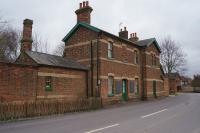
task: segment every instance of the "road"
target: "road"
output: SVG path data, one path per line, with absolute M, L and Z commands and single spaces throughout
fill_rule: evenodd
M 0 124 L 0 133 L 200 133 L 200 93 L 188 94 L 180 94 L 177 96 L 171 96 L 167 98 L 160 100 L 145 102 L 131 103 L 127 105 L 119 107 L 115 107 L 96 111 L 77 113 L 51 117 L 40 119 L 3 123 Z

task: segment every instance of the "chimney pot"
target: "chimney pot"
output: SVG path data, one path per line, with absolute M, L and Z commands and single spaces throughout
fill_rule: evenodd
M 89 2 L 87 0 L 86 2 L 86 6 L 89 6 Z
M 87 6 L 85 5 L 86 3 L 84 0 L 83 5 L 83 7 Z
M 124 27 L 124 31 L 121 29 L 119 33 L 119 37 L 121 38 L 128 39 L 128 37 L 129 35 L 126 27 Z
M 82 7 L 82 3 L 80 3 L 80 10 Z
M 130 41 L 135 42 L 139 40 L 138 36 L 137 38 L 137 33 L 135 32 L 136 33 L 132 33 L 130 38 L 129 39 Z
M 93 11 L 92 7 L 89 6 L 89 2 L 87 1 L 82 1 L 84 2 L 80 3 L 80 9 L 77 9 L 75 12 L 77 16 L 77 23 L 82 22 L 84 22 L 90 24 L 91 20 L 91 12 Z

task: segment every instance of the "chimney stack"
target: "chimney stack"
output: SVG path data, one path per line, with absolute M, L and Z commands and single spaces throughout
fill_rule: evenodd
M 33 20 L 27 19 L 25 19 L 23 23 L 23 34 L 21 42 L 21 52 L 30 51 L 32 50 L 32 41 L 33 43 L 32 36 L 32 28 Z
M 125 26 L 123 31 L 122 28 L 119 33 L 119 37 L 124 39 L 128 39 L 128 32 Z
M 89 6 L 89 2 L 87 1 L 82 1 L 84 2 L 80 3 L 80 5 L 79 9 L 74 12 L 77 14 L 77 23 L 80 22 L 84 22 L 90 24 L 91 20 L 91 12 L 93 11 L 92 7 Z
M 135 42 L 139 40 L 138 36 L 137 38 L 137 33 L 133 33 L 131 34 L 130 35 L 130 36 L 129 40 L 133 42 Z

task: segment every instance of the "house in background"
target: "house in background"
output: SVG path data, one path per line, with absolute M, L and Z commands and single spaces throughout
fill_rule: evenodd
M 190 77 L 182 76 L 181 77 L 181 86 L 191 86 L 192 80 Z
M 173 73 L 169 74 L 168 78 L 169 76 L 169 81 L 170 93 L 175 94 L 179 91 L 181 91 L 182 90 L 181 85 L 181 75 L 180 77 L 179 73 Z
M 117 36 L 104 30 L 91 25 L 91 13 L 93 10 L 88 1 L 84 1 L 75 12 L 77 16 L 77 23 L 63 39 L 65 43 L 65 48 L 63 57 L 31 51 L 32 43 L 32 25 L 33 21 L 28 19 L 24 20 L 23 38 L 21 42 L 21 54 L 14 64 L 0 63 L 0 96 L 5 101 L 27 100 L 56 99 L 62 99 L 64 98 L 70 100 L 93 97 L 101 97 L 103 104 L 118 103 L 116 102 L 129 100 L 155 98 L 165 96 L 167 96 L 169 91 L 167 79 L 165 77 L 159 61 L 161 50 L 155 38 L 140 40 L 139 39 L 136 33 L 131 33 L 130 38 L 127 28 L 125 27 L 119 31 L 119 35 Z

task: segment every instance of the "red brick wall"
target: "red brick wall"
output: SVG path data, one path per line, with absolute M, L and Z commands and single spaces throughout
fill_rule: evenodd
M 3 102 L 10 101 L 31 100 L 49 98 L 63 98 L 73 100 L 79 98 L 86 98 L 87 96 L 87 83 L 86 74 L 88 74 L 84 71 L 80 71 L 76 70 L 66 69 L 47 67 L 35 67 L 18 65 L 10 64 L 0 63 L 0 100 Z M 45 91 L 46 81 L 46 76 L 52 76 L 52 86 L 53 90 L 48 92 L 49 91 Z
M 128 96 L 129 100 L 138 96 L 133 93 L 130 93 L 130 89 L 129 85 L 131 80 L 135 80 L 135 78 L 139 78 L 139 92 L 141 95 L 141 84 L 140 80 L 141 76 L 140 70 L 141 72 L 140 65 L 138 64 L 134 64 L 134 50 L 138 50 L 138 55 L 139 53 L 139 49 L 133 45 L 123 43 L 117 39 L 109 37 L 105 35 L 104 34 L 101 38 L 99 45 L 100 45 L 100 67 L 101 89 L 101 94 L 104 103 L 109 102 L 107 103 L 118 101 L 122 99 L 122 93 L 118 94 L 114 93 L 113 97 L 108 96 L 108 77 L 110 74 L 114 77 L 114 81 L 120 81 L 122 87 L 122 80 L 125 79 L 127 80 L 127 86 Z M 109 41 L 113 43 L 113 59 L 109 59 L 108 56 L 108 45 Z
M 64 53 L 64 57 L 70 57 L 75 59 L 81 63 L 87 65 L 90 69 L 90 71 L 88 73 L 88 82 L 89 96 L 96 96 L 96 90 L 91 88 L 96 88 L 97 82 L 96 74 L 97 72 L 97 67 L 96 63 L 97 53 L 96 41 L 98 37 L 98 33 L 95 32 L 87 29 L 83 27 L 80 27 L 70 38 L 65 44 L 66 47 Z M 93 53 L 93 60 L 91 64 L 91 56 Z M 92 45 L 91 47 L 91 42 L 93 39 Z M 91 76 L 92 75 L 94 76 Z M 94 87 L 91 87 L 92 86 Z
M 164 79 L 160 78 L 163 76 L 161 71 L 160 66 L 159 58 L 160 54 L 155 46 L 156 45 L 151 44 L 146 50 L 146 60 L 147 58 L 146 67 L 146 73 L 147 87 L 147 91 L 148 97 L 153 97 L 153 81 L 156 81 L 156 90 L 157 96 L 163 96 L 165 95 L 164 84 Z M 152 65 L 152 54 L 156 55 L 156 65 Z
M 86 74 L 88 74 L 84 71 L 79 71 L 70 69 L 52 68 L 40 67 L 38 71 L 38 97 L 41 98 L 65 98 L 69 99 L 86 98 L 87 96 L 87 86 L 86 81 L 87 83 Z M 45 82 L 46 76 L 51 76 L 52 78 L 52 91 L 45 91 Z
M 2 101 L 6 101 L 25 100 L 34 100 L 36 93 L 36 91 L 37 69 L 32 67 L 26 66 L 16 65 L 12 64 L 8 64 L 0 63 L 0 96 Z
M 181 84 L 181 80 L 177 77 L 174 79 L 169 79 L 169 82 L 170 92 L 175 93 L 177 93 L 178 89 L 177 91 L 178 88 L 176 87 L 179 86 Z
M 168 78 L 164 78 L 164 86 L 165 96 L 169 96 L 169 79 Z
M 113 97 L 108 97 L 108 85 L 107 80 L 109 73 L 113 74 L 117 79 L 122 80 L 123 78 L 129 80 L 127 81 L 134 80 L 137 76 L 139 79 L 139 87 L 140 97 L 143 87 L 145 92 L 145 94 L 152 93 L 152 88 L 153 90 L 152 83 L 155 79 L 157 83 L 157 95 L 159 96 L 163 95 L 163 85 L 164 87 L 163 81 L 161 78 L 162 74 L 160 68 L 159 58 L 156 58 L 157 60 L 156 66 L 152 67 L 150 63 L 151 63 L 151 58 L 149 54 L 145 54 L 152 52 L 159 56 L 159 53 L 156 47 L 152 45 L 143 51 L 143 52 L 134 45 L 129 44 L 118 40 L 118 39 L 101 34 L 99 38 L 99 69 L 97 69 L 97 42 L 98 34 L 85 28 L 79 28 L 71 37 L 66 43 L 65 57 L 72 57 L 78 60 L 78 61 L 91 67 L 91 41 L 93 41 L 92 45 L 93 57 L 93 62 L 92 60 L 93 67 L 93 89 L 97 89 L 97 70 L 101 81 L 100 87 L 101 95 L 103 99 L 115 100 L 120 98 L 121 94 L 117 95 Z M 113 59 L 108 59 L 108 43 L 109 41 L 113 42 Z M 134 64 L 134 50 L 137 50 L 140 56 L 139 64 Z M 143 78 L 146 79 L 143 86 L 141 81 L 142 75 L 141 63 L 145 64 L 144 65 L 143 70 Z M 91 68 L 89 74 L 89 84 L 92 82 L 91 75 Z M 91 89 L 92 89 L 92 85 L 89 85 Z M 152 97 L 152 94 L 150 94 L 149 97 Z M 95 90 L 94 91 L 95 94 Z
M 20 55 L 15 62 L 17 63 L 31 65 L 37 65 L 26 53 L 22 52 L 21 53 Z

